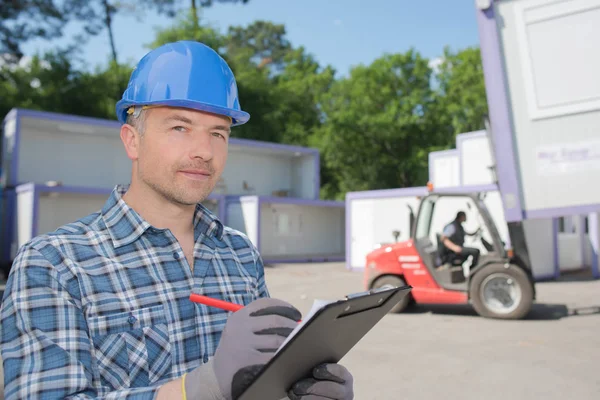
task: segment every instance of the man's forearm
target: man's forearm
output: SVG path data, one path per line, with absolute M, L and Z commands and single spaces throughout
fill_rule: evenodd
M 448 239 L 445 239 L 443 242 L 446 247 L 455 252 L 457 252 L 457 253 L 462 251 L 462 248 L 454 243 Z

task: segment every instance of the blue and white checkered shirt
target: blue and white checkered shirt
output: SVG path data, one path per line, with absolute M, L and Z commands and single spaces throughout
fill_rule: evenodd
M 198 204 L 194 218 L 195 240 L 193 274 L 187 266 L 182 249 L 170 231 L 154 228 L 120 198 L 128 187 L 117 186 L 101 211 L 33 239 L 19 250 L 7 283 L 1 311 L 0 328 L 6 399 L 80 399 L 103 398 L 154 399 L 159 386 L 208 361 L 215 352 L 228 312 L 189 302 L 189 296 L 192 292 L 246 305 L 258 297 L 269 297 L 264 278 L 264 268 L 257 250 L 245 235 L 222 225 L 205 207 Z

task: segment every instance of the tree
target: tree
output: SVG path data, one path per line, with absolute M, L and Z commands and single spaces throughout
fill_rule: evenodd
M 211 7 L 215 1 L 222 3 L 238 3 L 245 4 L 249 2 L 249 0 L 199 0 L 199 5 L 203 8 Z M 199 21 L 197 0 L 191 0 L 190 8 L 193 21 L 193 26 L 196 28 L 200 26 Z
M 118 63 L 112 23 L 115 15 L 119 12 L 139 13 L 151 9 L 156 11 L 169 17 L 173 17 L 177 14 L 175 9 L 177 2 L 176 0 L 123 0 L 119 1 L 99 0 L 95 0 L 100 2 L 101 10 L 103 11 L 97 13 L 96 20 L 101 20 L 108 33 L 113 63 Z M 199 29 L 199 24 L 198 9 L 196 4 L 196 0 L 191 0 L 192 29 L 190 37 L 196 37 Z M 200 0 L 201 7 L 209 7 L 213 5 L 213 0 Z M 228 2 L 235 3 L 240 2 L 244 4 L 250 0 L 215 0 L 219 2 Z M 95 7 L 94 0 L 88 2 L 88 10 L 92 14 Z
M 174 5 L 176 0 L 120 0 L 90 0 L 86 2 L 85 10 L 87 15 L 88 31 L 91 34 L 98 34 L 102 29 L 106 29 L 109 40 L 111 51 L 111 59 L 114 64 L 118 64 L 116 45 L 113 29 L 113 23 L 115 15 L 120 13 L 138 16 L 145 11 L 150 10 L 154 10 L 161 14 L 171 17 L 175 16 Z
M 144 10 L 152 9 L 170 17 L 174 16 L 174 8 L 175 0 L 66 0 L 59 1 L 50 0 L 24 0 L 20 1 L 3 1 L 0 10 L 0 53 L 4 54 L 6 62 L 17 63 L 23 55 L 21 46 L 31 40 L 40 38 L 50 40 L 62 37 L 64 28 L 69 22 L 76 21 L 83 23 L 83 32 L 75 35 L 72 45 L 68 46 L 66 50 L 77 50 L 89 35 L 96 35 L 106 28 L 111 48 L 111 54 L 113 62 L 117 62 L 116 44 L 113 32 L 113 24 L 114 16 L 118 13 L 131 13 L 138 14 Z
M 23 56 L 21 46 L 31 40 L 36 39 L 50 40 L 62 37 L 64 28 L 68 22 L 75 19 L 84 20 L 90 17 L 87 7 L 87 0 L 64 0 L 59 2 L 52 0 L 22 0 L 18 1 L 3 1 L 0 10 L 0 54 L 3 54 L 3 62 L 13 64 L 18 63 Z M 88 31 L 88 26 L 84 24 L 84 31 Z
M 0 90 L 3 94 L 0 98 L 0 114 L 5 115 L 12 107 L 18 107 L 65 113 L 86 116 L 115 119 L 114 108 L 118 91 L 111 88 L 120 88 L 122 92 L 127 83 L 131 69 L 127 67 L 120 67 L 113 65 L 104 70 L 97 70 L 91 74 L 78 71 L 71 62 L 69 54 L 54 51 L 41 55 L 35 55 L 29 60 L 23 58 L 20 65 L 6 65 L 0 69 Z
M 479 47 L 471 47 L 453 53 L 447 46 L 444 50 L 443 60 L 439 67 L 439 72 L 436 77 L 439 84 L 438 105 L 438 120 L 447 133 L 448 145 L 453 144 L 456 134 L 479 130 L 484 128 L 483 119 L 488 112 L 482 62 Z
M 303 108 L 310 109 L 311 105 L 305 104 L 299 107 L 292 104 L 299 101 L 298 92 L 290 93 L 290 85 L 294 84 L 288 80 L 293 77 L 294 63 L 301 53 L 295 52 L 286 37 L 285 26 L 259 20 L 245 27 L 238 26 L 230 27 L 224 41 L 222 52 L 234 71 L 238 82 L 241 103 L 252 115 L 250 122 L 236 130 L 236 134 L 243 138 L 280 142 L 294 143 L 294 140 L 285 133 L 296 124 L 290 120 L 297 120 L 298 112 Z
M 218 51 L 225 46 L 226 38 L 218 32 L 216 28 L 207 25 L 198 27 L 196 26 L 194 17 L 190 12 L 179 15 L 170 27 L 156 31 L 155 40 L 145 45 L 148 49 L 153 49 L 165 44 L 181 40 L 193 40 L 201 42 Z
M 291 51 L 292 47 L 290 43 L 285 36 L 286 32 L 284 25 L 276 24 L 266 21 L 259 20 L 254 22 L 246 27 L 237 26 L 229 27 L 226 44 L 226 52 L 232 59 L 237 55 L 243 54 L 250 57 L 243 62 L 253 63 L 260 68 L 264 68 L 268 66 L 275 72 L 279 72 L 284 68 L 286 55 Z
M 112 23 L 115 12 L 116 13 L 117 9 L 114 5 L 110 4 L 108 0 L 100 0 L 102 5 L 103 11 L 103 18 L 105 27 L 106 27 L 109 38 L 109 43 L 110 43 L 112 59 L 113 63 L 118 64 L 115 40 L 114 39 L 113 27 Z
M 325 122 L 319 133 L 326 166 L 329 170 L 329 181 L 323 186 L 323 197 L 334 196 L 342 200 L 347 191 L 367 190 L 414 186 L 426 183 L 428 149 L 433 145 L 428 118 L 432 117 L 428 110 L 435 100 L 430 85 L 431 70 L 426 59 L 413 49 L 403 54 L 386 54 L 368 66 L 359 66 L 352 69 L 349 77 L 335 82 L 330 92 L 325 95 L 321 104 L 325 117 Z
M 305 146 L 319 147 L 321 143 L 318 133 L 322 123 L 322 114 L 320 106 L 321 99 L 328 93 L 335 81 L 335 70 L 330 66 L 322 67 L 304 48 L 300 47 L 289 52 L 283 59 L 284 63 L 283 70 L 274 79 L 276 86 L 278 99 L 276 111 L 282 116 L 281 125 L 281 142 Z
M 313 136 L 321 124 L 321 112 L 319 102 L 322 95 L 328 91 L 334 80 L 335 70 L 328 66 L 323 68 L 304 47 L 294 48 L 286 37 L 285 26 L 259 20 L 245 27 L 230 27 L 223 50 L 226 58 L 231 64 L 238 79 L 243 107 L 248 107 L 252 117 L 248 124 L 239 128 L 237 134 L 243 137 L 306 146 L 319 146 Z

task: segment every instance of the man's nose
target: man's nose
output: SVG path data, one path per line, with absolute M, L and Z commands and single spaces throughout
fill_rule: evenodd
M 213 156 L 212 135 L 209 133 L 201 133 L 193 136 L 190 145 L 190 158 L 200 158 L 206 161 L 212 160 Z

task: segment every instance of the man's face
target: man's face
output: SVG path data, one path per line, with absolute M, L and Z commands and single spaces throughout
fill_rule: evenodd
M 149 187 L 170 201 L 184 205 L 192 205 L 203 201 L 212 191 L 224 170 L 227 158 L 231 122 L 229 118 L 197 111 L 165 107 L 147 108 L 144 134 L 136 139 L 135 157 L 131 157 L 136 162 L 133 179 Z

